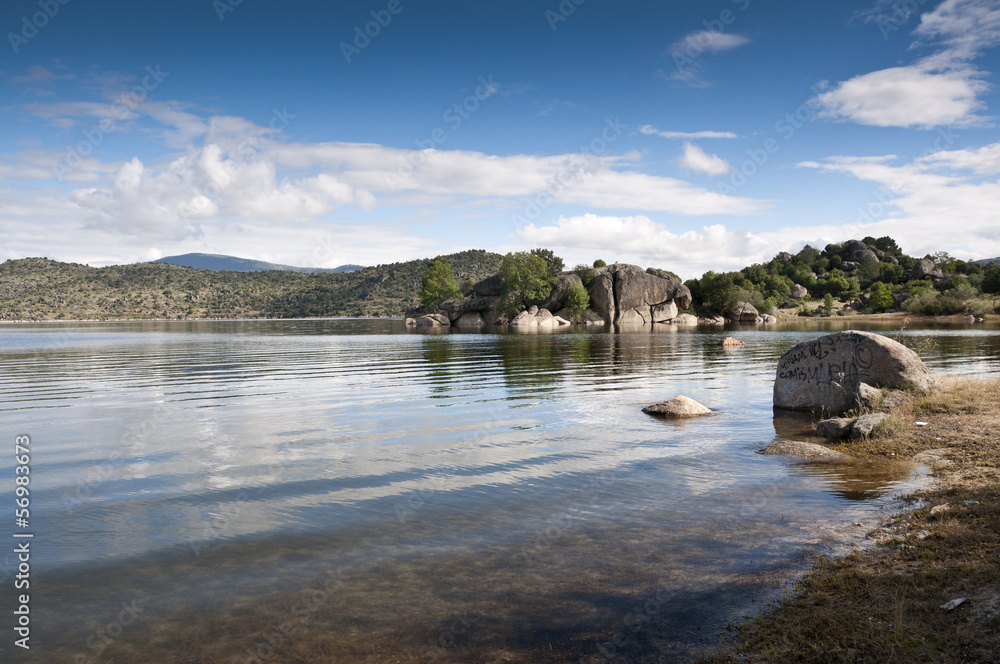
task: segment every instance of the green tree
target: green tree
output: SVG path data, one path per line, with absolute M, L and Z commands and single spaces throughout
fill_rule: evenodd
M 564 270 L 564 264 L 562 259 L 554 255 L 552 250 L 540 248 L 532 249 L 530 254 L 539 257 L 543 259 L 550 275 L 554 277 Z
M 421 280 L 422 287 L 420 293 L 420 300 L 423 305 L 432 308 L 437 308 L 443 301 L 461 297 L 461 292 L 452 272 L 450 265 L 444 257 L 438 256 L 431 263 Z
M 889 287 L 881 282 L 875 282 L 871 288 L 869 306 L 870 310 L 874 312 L 882 312 L 893 306 L 894 301 Z
M 834 299 L 831 293 L 827 292 L 824 298 L 824 306 L 828 315 L 832 315 L 834 308 Z
M 595 269 L 585 264 L 579 264 L 573 268 L 572 272 L 580 277 L 584 287 L 588 287 L 595 277 Z
M 995 295 L 1000 294 L 1000 265 L 993 263 L 989 263 L 984 270 L 984 278 L 981 285 L 982 292 Z
M 860 279 L 863 285 L 867 285 L 879 278 L 880 273 L 879 262 L 877 258 L 869 254 L 865 254 L 861 259 L 855 272 L 856 276 Z
M 516 252 L 505 255 L 499 271 L 501 279 L 500 309 L 509 316 L 513 316 L 524 309 L 524 300 L 540 300 L 549 296 L 554 279 L 544 259 L 534 253 Z
M 593 266 L 596 270 L 596 268 L 605 267 L 607 264 L 604 260 L 600 259 L 598 259 L 594 261 Z
M 581 284 L 573 284 L 569 289 L 566 302 L 566 307 L 574 313 L 574 318 L 578 318 L 589 308 L 590 300 L 587 290 Z

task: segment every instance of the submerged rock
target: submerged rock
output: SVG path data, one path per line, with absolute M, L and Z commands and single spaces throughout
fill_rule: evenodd
M 798 441 L 780 441 L 770 445 L 761 451 L 762 454 L 790 456 L 804 460 L 813 461 L 842 461 L 850 459 L 848 455 L 828 448 L 818 444 Z
M 746 345 L 745 343 L 732 337 L 725 337 L 720 343 L 721 346 L 725 348 L 730 348 L 741 347 Z
M 682 395 L 672 399 L 648 406 L 642 409 L 644 413 L 670 418 L 690 418 L 708 415 L 712 415 L 713 411 L 694 400 Z

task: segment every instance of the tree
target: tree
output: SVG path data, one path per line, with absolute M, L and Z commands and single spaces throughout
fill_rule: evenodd
M 827 315 L 832 315 L 834 308 L 834 299 L 831 293 L 827 292 L 824 298 L 824 306 L 826 310 Z
M 857 268 L 855 274 L 861 281 L 864 286 L 879 278 L 880 273 L 879 260 L 870 254 L 865 254 L 860 260 Z
M 436 309 L 443 301 L 461 297 L 461 292 L 452 272 L 450 265 L 444 257 L 438 256 L 431 263 L 421 280 L 422 287 L 420 294 L 421 305 Z
M 589 287 L 590 284 L 594 279 L 596 275 L 594 269 L 585 264 L 579 264 L 573 268 L 572 272 L 580 277 L 584 287 Z
M 550 275 L 554 277 L 564 270 L 564 264 L 562 259 L 554 255 L 552 250 L 540 248 L 532 249 L 530 254 L 539 257 L 543 259 Z
M 888 236 L 879 237 L 875 242 L 875 247 L 885 252 L 889 255 L 897 256 L 903 253 L 894 239 Z
M 889 287 L 881 282 L 876 282 L 871 286 L 869 308 L 874 312 L 882 312 L 893 306 L 894 301 Z
M 993 263 L 989 263 L 984 270 L 984 278 L 981 287 L 983 292 L 994 295 L 1000 294 L 1000 265 Z
M 580 284 L 573 284 L 569 289 L 566 302 L 566 307 L 573 312 L 575 318 L 579 318 L 589 307 L 590 303 L 589 295 L 586 289 Z
M 594 261 L 593 266 L 596 270 L 596 268 L 605 267 L 607 264 L 604 260 L 600 259 L 598 259 Z
M 529 299 L 538 300 L 545 298 L 550 294 L 554 278 L 550 273 L 545 260 L 536 254 L 526 252 L 506 253 L 499 271 L 501 279 L 500 309 L 509 316 L 514 316 L 524 308 L 524 301 Z

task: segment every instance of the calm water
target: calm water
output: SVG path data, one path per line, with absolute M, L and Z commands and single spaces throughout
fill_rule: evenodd
M 615 334 L 415 334 L 395 320 L 314 320 L 306 321 L 47 324 L 0 325 L 0 428 L 10 444 L 18 433 L 31 435 L 31 652 L 14 649 L 6 622 L 0 660 L 40 662 L 487 662 L 670 661 L 719 641 L 724 625 L 773 595 L 778 580 L 804 565 L 807 554 L 836 547 L 891 506 L 922 474 L 911 466 L 811 465 L 755 454 L 777 436 L 802 437 L 803 422 L 773 419 L 771 393 L 776 361 L 792 344 L 833 328 L 831 322 L 769 331 L 655 328 Z M 915 342 L 934 339 L 924 358 L 933 371 L 953 373 L 1000 373 L 1000 333 L 979 323 L 908 331 Z M 647 417 L 640 407 L 684 393 L 717 411 L 718 416 L 678 424 Z M 17 562 L 6 545 L 1 554 L 5 621 Z M 749 344 L 738 351 L 723 351 L 717 343 L 731 333 Z M 13 479 L 13 454 L 2 455 L 0 474 Z M 4 480 L 4 500 L 13 503 L 12 480 Z

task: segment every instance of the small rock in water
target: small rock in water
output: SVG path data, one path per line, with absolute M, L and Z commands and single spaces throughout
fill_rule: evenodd
M 946 611 L 951 611 L 953 610 L 967 601 L 967 598 L 961 597 L 952 600 L 940 606 L 940 608 Z
M 950 510 L 950 505 L 946 503 L 945 504 L 934 506 L 930 511 L 930 515 L 933 516 L 946 512 Z
M 743 342 L 732 337 L 727 337 L 723 339 L 720 345 L 725 348 L 729 348 L 745 346 L 745 342 Z
M 779 441 L 762 450 L 763 455 L 783 455 L 795 457 L 807 461 L 843 461 L 851 458 L 842 453 L 817 444 L 798 441 Z
M 682 395 L 669 400 L 648 406 L 642 409 L 644 413 L 670 418 L 689 418 L 714 414 L 711 410 L 694 400 Z

